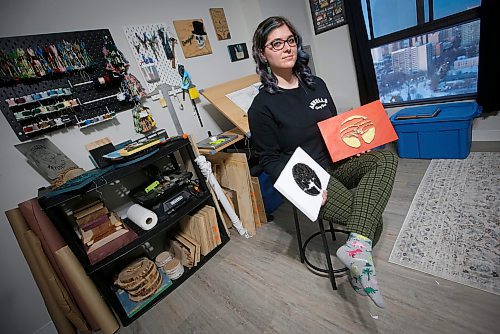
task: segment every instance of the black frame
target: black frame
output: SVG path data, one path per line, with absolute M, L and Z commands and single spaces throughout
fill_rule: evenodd
M 249 57 L 249 53 L 247 48 L 246 43 L 240 43 L 236 44 L 227 45 L 230 56 L 231 62 L 242 61 L 240 60 L 248 59 Z M 242 50 L 241 52 L 243 52 L 243 56 L 242 58 L 238 58 L 236 48 L 237 50 L 238 46 L 240 46 Z
M 460 24 L 462 24 L 480 19 L 480 6 L 439 19 L 434 19 L 433 6 L 433 0 L 416 0 L 417 16 L 417 25 L 413 27 L 375 38 L 374 39 L 373 26 L 370 5 L 370 0 L 365 0 L 368 13 L 368 23 L 369 31 L 367 31 L 368 36 L 367 45 L 370 50 L 374 48 L 401 40 L 443 29 Z M 393 107 L 407 106 L 440 102 L 446 102 L 473 99 L 477 98 L 477 93 L 473 94 L 466 94 L 442 97 L 430 98 L 418 100 L 407 101 L 398 103 L 384 104 L 384 106 Z M 429 5 L 429 22 L 425 22 L 424 7 L 424 1 L 428 1 Z M 378 85 L 376 78 L 374 76 L 375 85 Z
M 315 35 L 322 33 L 341 26 L 347 24 L 347 21 L 345 15 L 344 0 L 323 1 L 319 0 L 309 0 L 311 15 L 315 32 Z M 318 25 L 318 18 L 323 17 L 325 18 L 321 19 L 327 21 L 323 24 Z M 320 3 L 323 2 L 328 4 L 322 8 Z

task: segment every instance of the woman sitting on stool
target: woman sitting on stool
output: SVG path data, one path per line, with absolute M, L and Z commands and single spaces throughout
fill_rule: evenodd
M 384 301 L 379 289 L 372 257 L 372 247 L 378 240 L 383 229 L 382 215 L 391 193 L 397 168 L 397 158 L 393 153 L 386 151 L 374 151 L 333 163 L 320 133 L 317 123 L 338 114 L 333 100 L 323 80 L 312 75 L 308 66 L 309 57 L 302 49 L 302 38 L 289 21 L 282 17 L 270 17 L 259 24 L 254 34 L 252 51 L 262 85 L 248 112 L 251 135 L 259 159 L 259 163 L 275 182 L 295 150 L 299 146 L 332 175 L 324 195 L 319 218 L 342 224 L 351 232 L 345 245 L 338 249 L 337 256 L 350 270 L 352 284 L 355 290 L 362 294 L 368 294 L 378 307 L 384 307 Z M 356 188 L 354 192 L 349 190 Z

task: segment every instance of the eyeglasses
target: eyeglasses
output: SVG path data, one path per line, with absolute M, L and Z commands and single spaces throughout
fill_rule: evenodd
M 263 46 L 265 47 L 270 46 L 272 50 L 277 51 L 279 51 L 283 49 L 286 43 L 291 47 L 293 47 L 297 45 L 297 39 L 295 36 L 291 36 L 284 40 L 280 39 L 276 39 L 265 45 Z

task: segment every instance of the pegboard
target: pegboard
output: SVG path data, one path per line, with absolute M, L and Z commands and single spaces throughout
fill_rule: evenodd
M 0 38 L 0 50 L 5 54 L 9 54 L 14 50 L 42 47 L 64 41 L 71 43 L 78 42 L 83 42 L 88 54 L 92 60 L 92 66 L 82 69 L 65 72 L 28 80 L 22 79 L 16 82 L 3 83 L 0 87 L 0 107 L 4 115 L 19 139 L 25 141 L 48 132 L 54 131 L 63 127 L 77 125 L 82 128 L 112 119 L 116 113 L 131 108 L 134 103 L 118 101 L 117 96 L 120 91 L 120 85 L 96 85 L 97 78 L 106 76 L 106 60 L 102 51 L 105 43 L 114 44 L 109 30 L 105 29 L 94 30 Z M 59 88 L 71 90 L 71 95 L 53 96 L 21 105 L 14 105 L 10 107 L 6 100 L 59 89 Z M 53 107 L 64 101 L 74 99 L 78 100 L 78 106 L 74 106 L 53 112 L 33 115 L 24 119 L 19 119 L 19 112 L 25 111 L 29 112 L 39 107 Z M 35 124 L 39 125 L 50 120 L 52 125 L 45 128 L 37 126 L 37 130 L 26 133 L 25 131 Z M 53 122 L 59 118 L 63 115 L 66 122 Z
M 151 92 L 155 90 L 159 84 L 165 83 L 174 86 L 180 86 L 181 82 L 181 77 L 177 69 L 177 61 L 175 54 L 179 52 L 180 46 L 169 39 L 176 38 L 170 28 L 163 23 L 147 25 L 139 25 L 123 26 L 123 29 L 130 46 L 135 59 L 139 67 L 146 83 L 147 91 Z M 174 59 L 168 59 L 167 55 L 169 49 L 173 51 Z M 154 67 L 159 75 L 155 78 Z M 153 63 L 148 64 L 149 60 L 153 60 Z

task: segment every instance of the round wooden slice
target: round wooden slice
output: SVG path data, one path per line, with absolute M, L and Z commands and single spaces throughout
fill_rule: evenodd
M 145 281 L 145 283 L 139 287 L 133 290 L 129 290 L 127 291 L 130 295 L 137 296 L 143 295 L 147 293 L 152 286 L 157 282 L 158 278 L 158 276 L 161 276 L 159 272 L 156 270 L 151 278 L 151 279 Z
M 163 267 L 166 273 L 167 272 L 174 270 L 180 263 L 178 259 L 174 258 L 172 260 L 166 263 Z
M 157 267 L 162 267 L 168 262 L 172 260 L 172 255 L 167 251 L 166 251 L 159 253 L 155 260 L 155 263 Z
M 123 269 L 119 274 L 115 284 L 122 288 L 127 289 L 131 289 L 135 286 L 136 287 L 140 281 L 152 273 L 152 270 L 156 270 L 155 265 L 152 261 L 148 259 L 143 257 L 135 261 Z
M 159 274 L 158 278 L 152 286 L 146 291 L 145 291 L 143 295 L 135 296 L 131 296 L 129 293 L 129 299 L 134 302 L 138 302 L 146 299 L 153 295 L 159 290 L 162 285 L 163 282 L 161 274 L 160 276 Z

